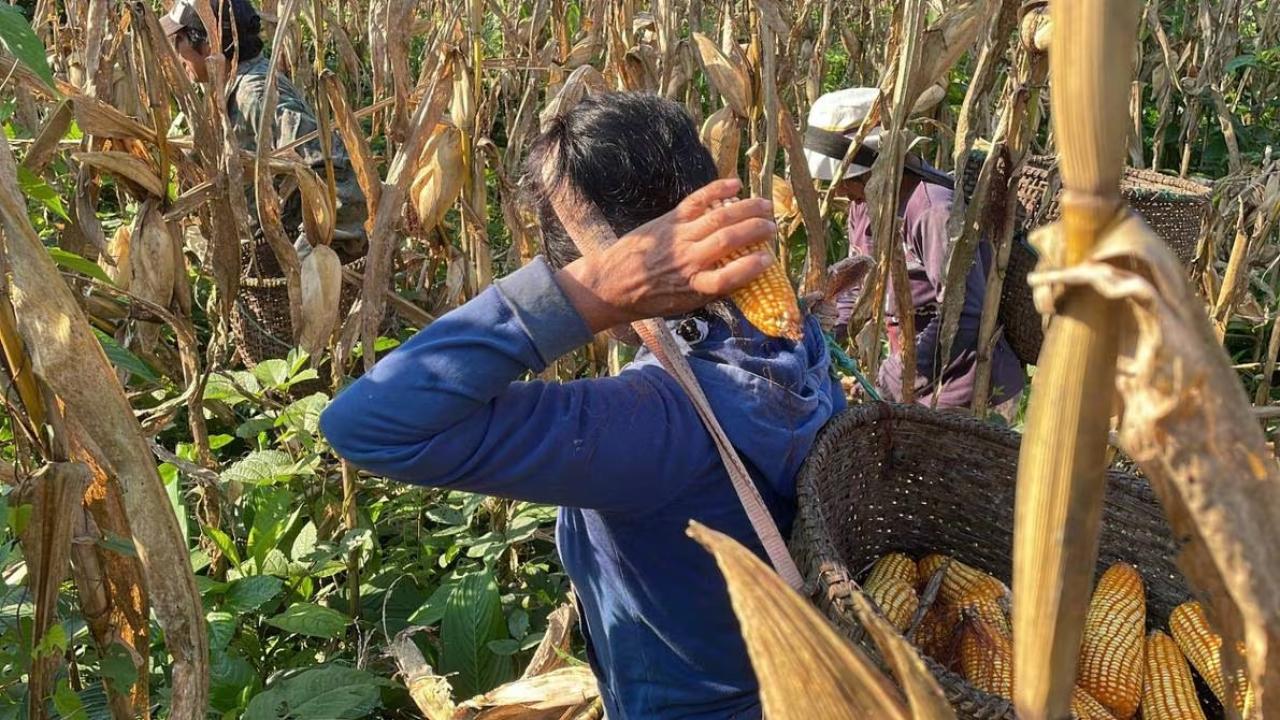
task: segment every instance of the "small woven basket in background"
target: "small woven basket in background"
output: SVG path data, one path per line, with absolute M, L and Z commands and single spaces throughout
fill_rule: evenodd
M 1042 318 L 1035 308 L 1026 277 L 1036 266 L 1037 254 L 1027 241 L 1029 230 L 1058 220 L 1060 187 L 1055 156 L 1032 156 L 1027 159 L 1017 186 L 1015 216 L 1017 224 L 1003 288 L 999 317 L 1007 339 L 1018 358 L 1028 364 L 1036 363 L 1043 338 Z M 1211 205 L 1211 188 L 1204 184 L 1148 170 L 1126 168 L 1121 183 L 1122 194 L 1130 205 L 1170 247 L 1184 264 L 1190 264 L 1194 259 L 1208 219 Z M 967 198 L 972 196 L 986 153 L 975 150 L 966 164 L 960 184 Z M 1008 168 L 998 162 L 994 186 L 1003 186 Z M 989 201 L 994 208 L 1003 207 L 1004 197 L 992 197 Z M 988 222 L 995 215 L 987 213 Z

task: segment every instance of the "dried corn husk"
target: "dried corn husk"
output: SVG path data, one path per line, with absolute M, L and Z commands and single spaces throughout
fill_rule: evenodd
M 463 165 L 462 134 L 457 128 L 447 124 L 441 124 L 423 149 L 423 160 L 410 187 L 410 198 L 424 231 L 435 227 L 460 195 L 465 174 Z
M 325 182 L 310 168 L 300 164 L 295 166 L 294 171 L 302 201 L 304 229 L 308 240 L 313 246 L 328 245 L 333 239 L 336 212 Z
M 566 112 L 578 103 L 590 91 L 603 91 L 607 89 L 607 83 L 599 71 L 588 65 L 584 65 L 574 71 L 539 116 L 540 124 L 544 130 L 553 118 Z
M 719 177 L 724 178 L 736 177 L 738 173 L 738 164 L 742 137 L 741 121 L 731 108 L 726 106 L 708 116 L 701 129 L 701 140 L 708 148 L 716 164 Z
M 781 176 L 774 175 L 772 184 L 771 193 L 775 218 L 779 226 L 798 217 L 800 212 L 795 195 L 789 182 Z
M 721 51 L 711 39 L 700 33 L 694 33 L 693 37 L 700 57 L 711 82 L 738 116 L 745 118 L 749 117 L 753 101 L 753 92 L 751 79 L 747 72 L 745 59 L 741 62 L 734 63 Z
M 713 554 L 726 580 L 733 608 L 740 624 L 752 664 L 759 681 L 761 700 L 765 716 L 775 720 L 843 720 L 863 718 L 882 720 L 906 720 L 910 715 L 892 682 L 855 646 L 836 633 L 830 624 L 803 598 L 785 584 L 778 575 L 751 552 L 727 536 L 692 521 L 689 534 Z
M 174 241 L 164 220 L 157 201 L 147 201 L 142 206 L 131 229 L 128 253 L 130 280 L 130 293 L 161 306 L 168 306 L 173 293 L 176 272 L 173 249 Z
M 327 347 L 337 321 L 340 308 L 340 298 L 342 279 L 342 264 L 335 251 L 326 245 L 320 245 L 312 248 L 309 254 L 303 259 L 301 268 L 302 306 L 302 326 L 299 336 L 299 345 L 314 358 Z
M 110 240 L 107 247 L 107 253 L 99 257 L 98 264 L 117 287 L 126 292 L 129 288 L 132 275 L 130 264 L 130 249 L 131 231 L 129 225 L 121 225 Z
M 516 706 L 529 710 L 540 710 L 573 706 L 588 702 L 599 696 L 596 680 L 588 667 L 577 666 L 563 668 L 540 675 L 524 678 L 501 686 L 483 695 L 478 696 L 459 705 L 459 709 L 495 708 Z
M 130 294 L 163 307 L 168 307 L 173 297 L 176 279 L 175 242 L 159 208 L 158 201 L 149 200 L 143 204 L 131 230 L 128 253 Z M 139 322 L 137 326 L 137 346 L 150 353 L 158 341 L 161 328 L 160 324 L 151 322 Z
M 127 152 L 107 151 L 86 151 L 72 154 L 73 159 L 80 163 L 114 175 L 140 188 L 153 197 L 165 197 L 165 186 L 151 164 Z

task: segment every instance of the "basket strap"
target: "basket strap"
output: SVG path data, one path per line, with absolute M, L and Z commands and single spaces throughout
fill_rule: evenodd
M 680 350 L 669 329 L 662 320 L 652 318 L 633 323 L 633 327 L 645 345 L 686 392 L 702 422 L 712 437 L 738 497 L 774 568 L 785 582 L 798 591 L 803 587 L 803 578 L 760 494 L 741 459 L 717 419 L 687 360 Z M 560 189 L 552 194 L 552 205 L 562 225 L 583 255 L 591 255 L 616 241 L 617 237 L 596 206 L 563 183 Z

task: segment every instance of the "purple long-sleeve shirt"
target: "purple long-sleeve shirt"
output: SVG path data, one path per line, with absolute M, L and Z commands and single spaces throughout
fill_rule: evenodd
M 954 191 L 939 185 L 921 182 L 901 203 L 901 232 L 905 249 L 907 273 L 915 312 L 917 363 L 915 388 L 918 402 L 929 405 L 937 382 L 941 382 L 938 407 L 966 407 L 971 404 L 977 363 L 977 342 L 987 276 L 992 260 L 992 245 L 983 237 L 965 281 L 965 296 L 949 362 L 942 362 L 940 337 L 942 323 L 941 310 L 949 242 L 947 227 Z M 993 354 L 991 372 L 992 404 L 1000 403 L 1021 393 L 1026 378 L 1023 369 L 1001 332 Z M 849 214 L 850 253 L 874 255 L 870 218 L 866 203 L 855 203 Z M 893 351 L 883 364 L 876 382 L 883 395 L 894 400 L 901 400 L 902 382 L 901 357 L 894 342 Z M 886 310 L 891 337 L 896 337 L 899 325 L 894 292 L 891 282 L 886 296 Z M 841 321 L 847 322 L 860 288 L 838 299 Z

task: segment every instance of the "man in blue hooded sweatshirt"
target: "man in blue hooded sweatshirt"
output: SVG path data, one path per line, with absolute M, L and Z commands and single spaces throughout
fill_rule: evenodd
M 758 688 L 721 575 L 709 555 L 684 534 L 691 519 L 727 534 L 766 558 L 708 434 L 683 390 L 644 348 L 618 376 L 556 383 L 520 380 L 605 331 L 645 317 L 666 317 L 723 427 L 744 461 L 781 531 L 788 533 L 795 514 L 795 477 L 819 429 L 844 403 L 817 321 L 809 317 L 802 343 L 763 336 L 730 303 L 714 301 L 755 278 L 773 258 L 756 253 L 719 267 L 728 253 L 773 238 L 771 203 L 756 198 L 719 206 L 741 188 L 736 180 L 716 180 L 716 167 L 682 106 L 652 95 L 608 94 L 588 98 L 554 121 L 531 148 L 525 180 L 539 209 L 546 260 L 540 257 L 418 333 L 337 397 L 320 420 L 335 451 L 371 472 L 412 483 L 559 505 L 557 548 L 579 597 L 589 655 L 610 720 L 760 717 Z M 582 258 L 556 219 L 548 195 L 565 182 L 597 206 L 621 240 L 590 258 Z

